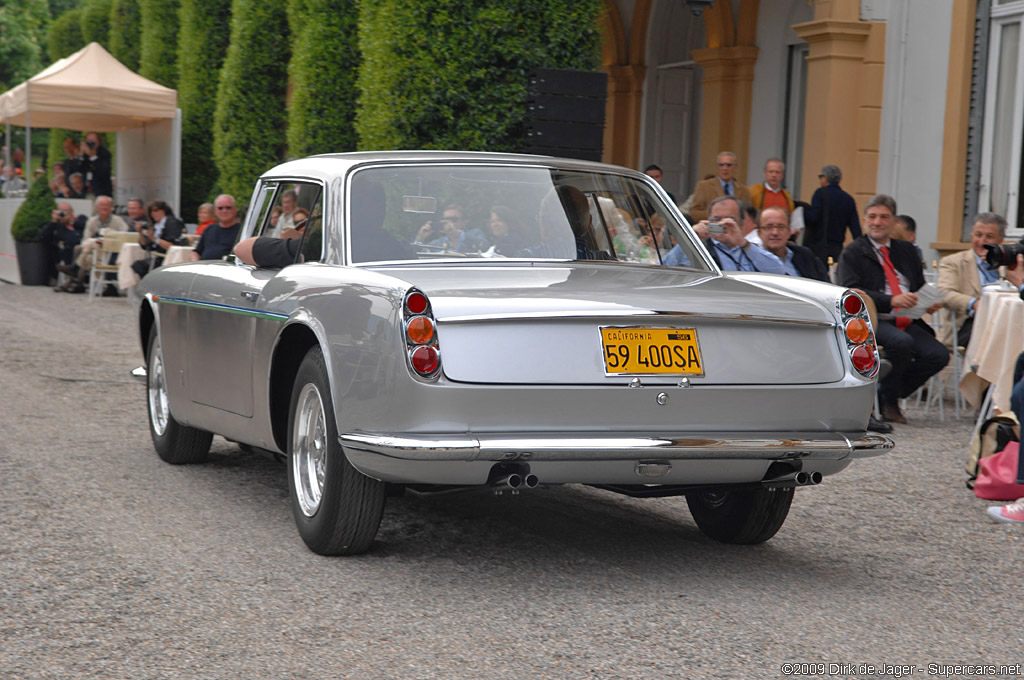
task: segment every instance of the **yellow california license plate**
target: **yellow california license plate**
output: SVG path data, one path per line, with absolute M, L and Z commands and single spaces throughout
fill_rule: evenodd
M 648 375 L 652 374 L 703 375 L 704 371 L 695 329 L 640 328 L 634 327 L 605 327 L 601 329 L 606 374 L 612 375 Z

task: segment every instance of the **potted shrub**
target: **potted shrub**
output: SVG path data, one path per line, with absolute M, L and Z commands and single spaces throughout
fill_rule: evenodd
M 55 208 L 55 201 L 45 176 L 41 176 L 33 182 L 24 201 L 14 216 L 11 227 L 12 235 L 15 243 L 22 285 L 48 285 L 50 276 L 50 268 L 49 245 L 40 241 L 40 232 L 51 220 L 52 212 Z

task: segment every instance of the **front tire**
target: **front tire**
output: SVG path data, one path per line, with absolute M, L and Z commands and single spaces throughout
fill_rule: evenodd
M 184 425 L 175 420 L 170 411 L 166 376 L 162 356 L 159 334 L 155 326 L 150 333 L 148 353 L 147 378 L 147 401 L 150 431 L 155 450 L 163 461 L 174 465 L 206 462 L 212 441 L 213 434 L 203 430 Z
M 724 543 L 737 544 L 758 544 L 767 541 L 777 533 L 787 517 L 794 494 L 794 487 L 776 488 L 711 490 L 691 492 L 686 495 L 688 507 L 698 527 L 705 536 Z
M 379 527 L 385 503 L 386 485 L 362 474 L 349 463 L 339 442 L 326 366 L 321 348 L 311 348 L 299 368 L 293 388 L 289 414 L 288 453 L 289 489 L 294 517 L 300 536 L 311 550 L 322 555 L 347 555 L 365 552 L 371 545 Z

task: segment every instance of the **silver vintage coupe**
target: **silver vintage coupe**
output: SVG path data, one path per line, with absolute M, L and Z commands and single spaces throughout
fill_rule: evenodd
M 585 484 L 641 498 L 684 495 L 700 531 L 721 542 L 753 544 L 770 539 L 785 521 L 796 486 L 814 485 L 858 459 L 891 450 L 891 439 L 866 432 L 879 362 L 867 309 L 851 290 L 804 279 L 767 274 L 723 274 L 662 189 L 643 174 L 608 165 L 532 156 L 452 152 L 388 152 L 324 155 L 283 163 L 261 176 L 250 202 L 242 237 L 262 236 L 253 251 L 274 266 L 254 266 L 238 261 L 199 262 L 159 268 L 142 280 L 138 323 L 146 365 L 149 423 L 156 452 L 168 463 L 197 463 L 207 457 L 213 434 L 286 456 L 292 510 L 302 539 L 317 554 L 354 554 L 369 549 L 389 494 L 402 488 L 422 493 L 486 487 L 525 492 L 540 485 Z

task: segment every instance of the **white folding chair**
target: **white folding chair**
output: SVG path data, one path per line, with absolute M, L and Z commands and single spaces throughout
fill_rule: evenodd
M 93 249 L 92 254 L 93 258 L 88 287 L 88 292 L 90 301 L 97 295 L 101 294 L 105 285 L 112 285 L 117 287 L 116 275 L 118 271 L 117 258 L 123 245 L 138 238 L 137 234 L 133 232 L 106 231 L 102 235 L 102 242 L 100 246 Z M 107 279 L 107 274 L 113 274 L 112 279 Z

